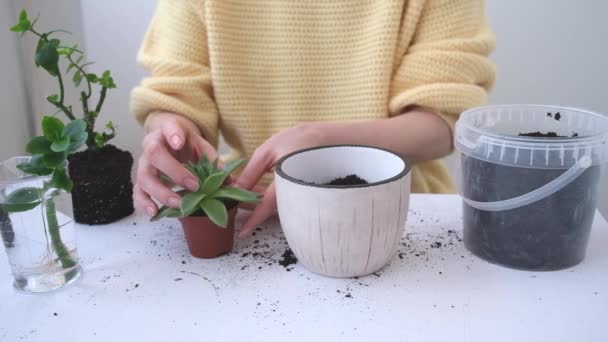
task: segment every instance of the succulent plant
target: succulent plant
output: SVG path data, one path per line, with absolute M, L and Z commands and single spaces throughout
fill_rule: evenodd
M 245 161 L 239 160 L 228 163 L 222 168 L 218 168 L 218 159 L 213 162 L 204 157 L 198 163 L 188 162 L 183 165 L 199 180 L 199 188 L 195 191 L 182 190 L 177 192 L 182 196 L 181 204 L 179 209 L 164 206 L 159 210 L 158 214 L 150 220 L 154 221 L 165 217 L 174 218 L 187 217 L 201 211 L 205 213 L 209 219 L 219 226 L 224 228 L 228 225 L 227 202 L 232 201 L 251 203 L 255 203 L 259 201 L 260 196 L 256 193 L 225 184 L 230 174 L 240 166 Z

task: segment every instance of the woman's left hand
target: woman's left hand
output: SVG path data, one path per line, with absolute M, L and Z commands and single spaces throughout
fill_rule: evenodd
M 256 149 L 248 163 L 238 179 L 237 184 L 241 187 L 249 190 L 254 188 L 263 175 L 272 170 L 275 164 L 284 156 L 292 152 L 302 149 L 318 146 L 325 144 L 322 125 L 314 124 L 304 124 L 286 129 L 274 135 Z M 277 211 L 276 194 L 274 181 L 265 190 L 262 201 L 257 205 L 242 227 L 238 237 L 246 237 L 259 225 L 269 218 L 275 215 Z

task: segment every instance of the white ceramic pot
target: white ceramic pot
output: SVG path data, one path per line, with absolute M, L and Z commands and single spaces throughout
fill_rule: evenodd
M 285 156 L 275 167 L 278 208 L 281 224 L 290 247 L 303 266 L 313 272 L 332 277 L 352 277 L 370 274 L 383 268 L 394 256 L 404 231 L 408 212 L 411 177 L 409 162 L 389 151 L 367 146 L 340 146 L 319 147 L 300 151 Z M 370 183 L 348 187 L 323 185 L 353 173 Z

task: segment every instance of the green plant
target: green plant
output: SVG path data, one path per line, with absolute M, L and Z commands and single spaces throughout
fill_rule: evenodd
M 108 89 L 117 88 L 109 70 L 105 70 L 101 75 L 89 72 L 85 69 L 93 62 L 84 63 L 84 53 L 75 45 L 69 46 L 65 45 L 58 39 L 53 36 L 58 33 L 70 33 L 62 30 L 55 30 L 44 33 L 38 32 L 35 26 L 38 18 L 31 21 L 26 10 L 21 10 L 18 23 L 10 28 L 11 31 L 23 34 L 29 32 L 39 37 L 35 53 L 35 65 L 44 69 L 52 77 L 57 79 L 60 93 L 47 96 L 46 100 L 56 108 L 58 113 L 62 113 L 71 121 L 77 121 L 74 107 L 65 103 L 65 89 L 63 77 L 73 71 L 72 80 L 77 90 L 80 90 L 80 100 L 82 108 L 82 116 L 87 134 L 86 143 L 88 149 L 93 150 L 103 147 L 108 141 L 115 137 L 115 126 L 111 121 L 106 124 L 107 132 L 95 132 L 95 125 L 105 100 Z M 94 84 L 101 88 L 95 107 L 90 107 L 90 101 L 92 101 Z M 62 59 L 68 66 L 63 74 L 61 70 Z M 84 90 L 81 86 L 84 79 Z
M 153 221 L 161 218 L 168 217 L 176 218 L 190 216 L 201 210 L 217 225 L 226 228 L 228 221 L 228 217 L 226 205 L 226 201 L 236 201 L 240 202 L 255 203 L 260 199 L 257 193 L 226 185 L 225 182 L 233 171 L 237 169 L 243 162 L 241 159 L 227 164 L 221 169 L 218 168 L 218 161 L 211 162 L 204 156 L 197 164 L 190 162 L 183 165 L 199 180 L 199 188 L 193 192 L 183 190 L 178 192 L 182 197 L 180 208 L 176 209 L 167 207 L 162 207 L 158 214 L 152 218 Z
M 106 126 L 109 132 L 95 132 L 95 123 L 105 100 L 107 90 L 116 87 L 109 70 L 104 71 L 101 76 L 88 72 L 84 69 L 92 63 L 83 63 L 84 55 L 76 46 L 64 46 L 59 39 L 51 38 L 54 34 L 65 31 L 57 30 L 39 34 L 35 27 L 38 17 L 31 22 L 26 11 L 21 10 L 17 24 L 10 28 L 11 31 L 24 34 L 30 32 L 39 37 L 35 53 L 35 65 L 44 69 L 48 74 L 57 79 L 59 86 L 59 93 L 48 96 L 46 100 L 57 108 L 57 112 L 43 117 L 42 124 L 42 135 L 34 137 L 26 146 L 26 151 L 32 155 L 29 161 L 16 166 L 24 173 L 42 176 L 50 176 L 49 180 L 43 182 L 42 187 L 26 187 L 15 190 L 8 194 L 3 194 L 4 200 L 0 205 L 0 210 L 7 214 L 28 211 L 40 206 L 43 210 L 44 217 L 42 221 L 53 251 L 63 268 L 71 268 L 77 264 L 62 241 L 54 198 L 63 190 L 71 192 L 73 184 L 67 173 L 67 156 L 77 151 L 86 144 L 88 149 L 99 149 L 115 136 L 115 127 L 110 121 Z M 60 66 L 62 57 L 68 64 L 65 74 L 75 69 L 72 79 L 76 88 L 80 88 L 83 78 L 86 83 L 86 90 L 79 91 L 83 112 L 82 118 L 75 117 L 73 106 L 65 104 L 65 89 L 62 72 Z M 89 109 L 89 102 L 93 95 L 93 83 L 101 87 L 100 94 L 93 110 Z M 67 125 L 54 116 L 61 112 L 71 121 Z M 11 235 L 2 233 L 8 248 L 7 238 L 14 239 L 14 231 Z M 10 216 L 4 222 L 5 226 L 10 227 Z M 71 277 L 76 271 L 66 273 L 66 277 Z
M 73 120 L 65 126 L 60 119 L 49 116 L 45 116 L 42 121 L 43 135 L 32 139 L 26 146 L 26 150 L 33 155 L 28 162 L 17 165 L 17 168 L 25 173 L 43 176 L 50 176 L 50 181 L 44 181 L 41 188 L 33 187 L 23 187 L 3 196 L 4 200 L 0 207 L 2 211 L 8 214 L 12 213 L 29 211 L 43 204 L 45 216 L 43 222 L 50 238 L 50 243 L 63 268 L 70 268 L 77 265 L 61 239 L 60 228 L 57 217 L 54 199 L 61 189 L 68 192 L 72 191 L 73 184 L 67 173 L 66 167 L 67 163 L 67 156 L 81 148 L 87 139 L 86 125 L 82 119 Z M 9 228 L 10 219 L 4 224 Z

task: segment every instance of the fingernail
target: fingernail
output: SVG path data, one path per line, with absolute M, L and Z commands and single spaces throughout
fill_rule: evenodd
M 180 200 L 178 198 L 172 197 L 168 200 L 169 207 L 170 206 L 176 208 L 179 206 Z
M 193 178 L 187 177 L 184 182 L 186 187 L 190 190 L 192 191 L 196 191 L 198 188 L 198 182 Z
M 148 215 L 150 216 L 154 216 L 155 214 L 155 209 L 151 207 L 147 207 L 145 210 Z
M 179 148 L 181 144 L 181 138 L 177 135 L 173 135 L 171 139 L 171 143 L 174 149 L 175 148 Z

